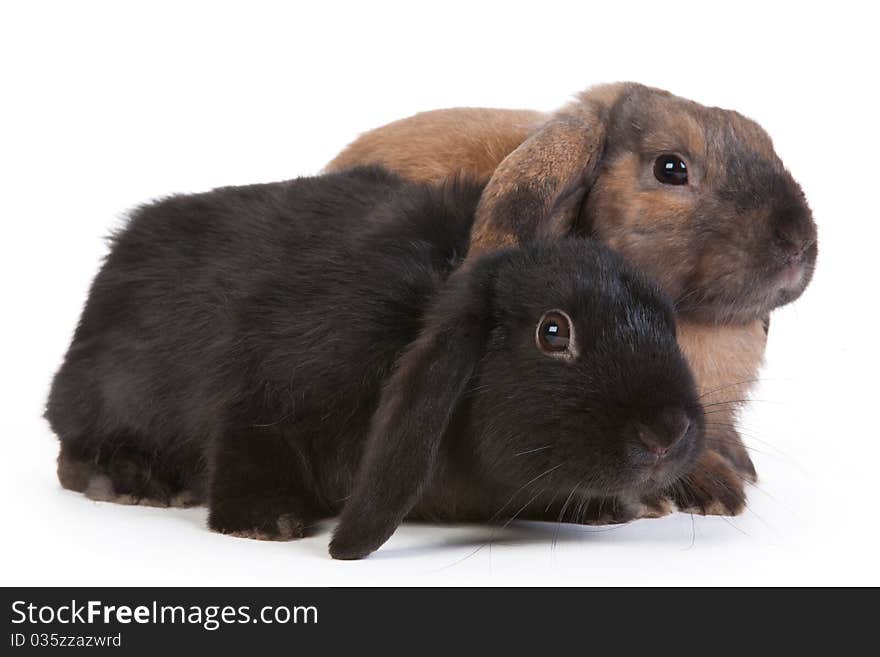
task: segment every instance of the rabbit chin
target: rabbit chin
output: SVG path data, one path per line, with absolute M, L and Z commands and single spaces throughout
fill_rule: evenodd
M 714 294 L 707 294 L 701 298 L 697 295 L 690 295 L 693 301 L 678 302 L 675 307 L 678 314 L 689 319 L 712 323 L 735 324 L 743 324 L 764 319 L 775 309 L 788 304 L 799 298 L 811 281 L 814 265 L 812 261 L 776 268 L 770 272 L 762 271 L 753 277 L 753 284 L 748 287 L 740 287 L 737 291 L 713 290 Z
M 765 284 L 757 289 L 754 296 L 756 302 L 751 314 L 752 319 L 765 317 L 776 308 L 789 304 L 801 296 L 811 281 L 814 268 L 814 261 L 807 261 L 783 266 L 766 279 Z
M 651 495 L 669 488 L 684 475 L 696 459 L 690 454 L 680 458 L 665 460 L 653 465 L 633 463 L 615 473 L 612 481 L 598 481 L 594 478 L 594 485 L 581 489 L 586 495 L 599 497 L 610 495 L 636 499 L 644 495 Z
M 672 462 L 666 462 L 662 461 L 655 466 L 643 468 L 644 472 L 638 481 L 631 487 L 638 490 L 642 493 L 654 493 L 668 487 L 680 478 L 686 472 L 685 461 L 677 460 Z

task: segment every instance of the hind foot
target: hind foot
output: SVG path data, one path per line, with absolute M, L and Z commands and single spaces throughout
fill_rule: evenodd
M 203 501 L 192 491 L 184 490 L 164 497 L 153 497 L 137 496 L 130 493 L 116 493 L 112 480 L 107 475 L 96 474 L 89 481 L 83 493 L 87 497 L 92 500 L 127 505 L 136 505 L 163 508 L 189 508 L 200 505 Z
M 105 471 L 97 462 L 76 458 L 63 444 L 58 459 L 57 473 L 60 484 L 66 489 L 82 493 L 87 497 L 95 501 L 110 502 L 117 504 L 184 508 L 200 505 L 203 501 L 200 495 L 194 491 L 179 488 L 142 474 L 150 470 L 143 470 L 137 477 L 136 464 L 127 459 L 120 469 L 118 461 L 110 464 L 110 472 Z M 122 472 L 112 470 L 115 464 L 116 468 Z

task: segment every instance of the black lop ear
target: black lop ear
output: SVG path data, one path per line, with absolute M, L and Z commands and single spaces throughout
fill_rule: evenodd
M 598 175 L 606 141 L 609 115 L 614 104 L 631 86 L 625 82 L 594 87 L 579 95 L 578 99 L 554 114 L 544 125 L 504 159 L 495 170 L 481 197 L 472 234 L 471 253 L 488 251 L 500 246 L 525 243 L 535 238 L 554 239 L 568 234 L 574 226 L 585 198 Z
M 501 255 L 494 255 L 469 261 L 450 276 L 444 288 L 428 310 L 420 336 L 399 356 L 394 372 L 385 387 L 373 417 L 360 467 L 330 546 L 330 554 L 337 559 L 356 559 L 365 557 L 382 545 L 416 504 L 433 474 L 441 440 L 479 361 L 491 320 L 491 303 L 495 266 Z

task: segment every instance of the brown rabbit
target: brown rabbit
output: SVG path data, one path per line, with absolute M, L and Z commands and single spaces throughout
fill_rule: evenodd
M 817 254 L 816 228 L 804 195 L 775 152 L 770 138 L 760 126 L 734 111 L 709 107 L 637 83 L 616 83 L 590 88 L 556 113 L 464 108 L 424 112 L 363 134 L 326 167 L 332 171 L 359 164 L 380 164 L 414 180 L 435 180 L 460 171 L 489 181 L 479 205 L 471 249 L 474 254 L 505 245 L 572 233 L 599 238 L 659 282 L 676 304 L 679 343 L 693 370 L 707 413 L 707 443 L 711 448 L 690 477 L 693 498 L 683 505 L 701 513 L 736 514 L 744 507 L 743 481 L 756 479 L 755 470 L 735 427 L 736 411 L 748 394 L 763 358 L 770 311 L 799 297 L 811 279 Z

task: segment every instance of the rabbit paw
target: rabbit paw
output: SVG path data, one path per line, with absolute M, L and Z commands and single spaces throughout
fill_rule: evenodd
M 658 518 L 663 517 L 672 513 L 676 510 L 676 505 L 669 497 L 658 496 L 658 497 L 647 499 L 643 499 L 639 508 L 638 518 Z
M 745 510 L 746 496 L 742 477 L 726 458 L 714 451 L 709 450 L 705 452 L 691 472 L 680 481 L 672 492 L 672 497 L 681 512 L 708 515 L 735 516 Z
M 658 518 L 672 513 L 675 509 L 675 505 L 667 498 L 659 496 L 636 500 L 625 500 L 618 498 L 599 498 L 588 501 L 580 512 L 578 522 L 587 525 L 606 525 L 621 524 L 644 518 Z
M 717 436 L 715 431 L 708 433 L 707 437 L 709 449 L 723 456 L 741 477 L 754 484 L 757 480 L 756 470 L 738 432 L 733 427 L 721 431 Z
M 218 508 L 212 508 L 209 517 L 209 527 L 214 531 L 237 537 L 268 541 L 287 541 L 303 537 L 305 533 L 305 524 L 302 513 L 296 510 L 299 505 L 296 501 L 286 498 L 269 500 L 260 500 L 240 501 L 234 504 L 226 503 Z

